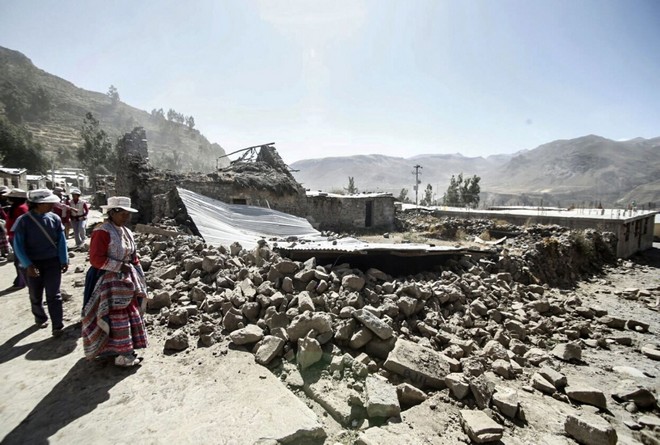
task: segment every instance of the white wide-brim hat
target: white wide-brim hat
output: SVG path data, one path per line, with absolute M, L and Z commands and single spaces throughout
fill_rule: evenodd
M 101 206 L 103 212 L 107 213 L 107 211 L 113 209 L 118 208 L 134 213 L 139 211 L 131 207 L 131 199 L 128 197 L 118 196 L 108 197 L 108 204 Z
M 28 201 L 35 204 L 40 204 L 59 203 L 61 200 L 57 195 L 53 194 L 51 190 L 47 189 L 38 189 L 32 190 L 28 193 Z
M 70 194 L 74 194 L 81 195 L 81 191 L 79 190 L 80 189 L 74 188 L 70 190 Z
M 17 188 L 15 188 L 5 195 L 3 195 L 7 198 L 27 198 L 27 194 L 25 190 Z
M 2 185 L 4 186 L 0 186 L 0 195 L 4 195 L 10 192 L 10 188 L 6 186 Z

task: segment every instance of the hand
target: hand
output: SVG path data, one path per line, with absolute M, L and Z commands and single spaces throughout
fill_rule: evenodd
M 35 277 L 35 278 L 40 276 L 40 272 L 39 271 L 34 265 L 30 265 L 27 269 L 27 275 L 30 277 Z
M 61 265 L 61 272 L 63 273 L 67 272 L 69 266 L 67 265 L 69 264 L 65 264 Z

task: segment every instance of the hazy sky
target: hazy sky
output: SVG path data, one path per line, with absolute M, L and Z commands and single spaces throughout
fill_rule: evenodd
M 483 156 L 529 149 L 553 140 L 596 134 L 613 139 L 660 136 L 660 0 L 538 0 L 500 1 L 380 0 L 270 1 L 56 0 L 1 0 L 0 5 L 0 45 L 23 52 L 37 66 L 86 89 L 103 92 L 113 83 L 124 102 L 145 110 L 170 108 L 195 118 L 197 128 L 213 142 L 219 142 L 228 152 L 251 145 L 274 142 L 286 163 L 309 158 L 377 153 L 404 157 L 430 153 L 461 153 L 467 156 Z

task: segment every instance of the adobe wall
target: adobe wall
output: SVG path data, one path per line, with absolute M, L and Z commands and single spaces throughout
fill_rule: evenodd
M 318 196 L 307 196 L 307 203 L 306 216 L 317 230 L 330 230 L 338 232 L 370 228 L 382 230 L 393 230 L 395 210 L 393 197 L 340 197 Z M 371 205 L 371 226 L 366 226 L 367 205 Z

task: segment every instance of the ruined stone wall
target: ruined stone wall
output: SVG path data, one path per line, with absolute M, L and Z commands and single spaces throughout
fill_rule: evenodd
M 387 230 L 392 230 L 394 226 L 394 199 L 390 197 L 350 197 L 342 198 L 323 196 L 307 196 L 307 204 L 306 217 L 311 220 L 313 225 L 319 230 L 346 231 L 369 228 Z M 367 227 L 367 215 L 369 206 L 371 206 L 371 225 Z
M 246 189 L 241 187 L 237 187 L 234 183 L 206 182 L 184 180 L 178 186 L 194 192 L 229 204 L 240 203 L 253 206 L 265 207 L 299 216 L 303 216 L 304 210 L 304 202 L 300 196 L 295 194 L 279 196 L 268 190 L 264 190 Z

